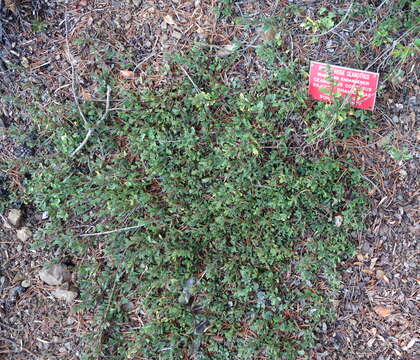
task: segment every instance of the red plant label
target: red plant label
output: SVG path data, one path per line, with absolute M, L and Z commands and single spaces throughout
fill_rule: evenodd
M 314 99 L 328 102 L 332 102 L 332 96 L 339 95 L 344 102 L 349 104 L 354 107 L 362 109 L 373 110 L 375 103 L 379 74 L 371 72 L 359 70 L 316 62 L 310 62 L 309 95 Z

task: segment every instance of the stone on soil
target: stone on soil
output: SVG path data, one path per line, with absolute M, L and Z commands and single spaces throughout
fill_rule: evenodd
M 21 286 L 24 288 L 29 288 L 31 286 L 31 282 L 28 280 L 24 280 L 21 282 Z
M 10 224 L 16 227 L 19 227 L 21 223 L 22 219 L 22 211 L 18 209 L 11 209 L 8 214 L 8 216 L 7 218 Z
M 65 265 L 61 264 L 55 264 L 49 268 L 45 268 L 40 271 L 39 274 L 40 279 L 47 284 L 53 286 L 60 285 L 64 282 L 70 280 L 70 274 Z
M 70 303 L 74 301 L 77 297 L 78 293 L 76 291 L 70 290 L 58 289 L 53 291 L 52 290 L 52 295 L 56 298 L 60 300 L 64 300 L 68 303 Z
M 22 228 L 17 230 L 16 232 L 17 238 L 21 241 L 27 241 L 32 235 L 32 234 L 31 230 L 27 227 L 22 227 Z

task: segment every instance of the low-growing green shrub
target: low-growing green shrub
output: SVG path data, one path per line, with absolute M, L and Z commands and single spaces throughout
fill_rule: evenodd
M 99 124 L 91 138 L 74 159 L 69 156 L 82 141 L 86 132 L 76 112 L 70 113 L 68 124 L 49 124 L 53 146 L 42 162 L 31 168 L 32 178 L 26 186 L 26 196 L 42 211 L 48 211 L 51 220 L 39 234 L 40 246 L 59 246 L 76 255 L 91 254 L 93 248 L 101 252 L 101 259 L 84 256 L 79 268 L 80 308 L 95 311 L 94 323 L 97 329 L 90 336 L 85 358 L 140 359 L 180 359 L 192 353 L 199 359 L 296 359 L 314 344 L 317 329 L 334 315 L 330 294 L 339 284 L 338 264 L 353 252 L 352 235 L 362 224 L 364 201 L 361 177 L 348 160 L 325 155 L 327 148 L 303 152 L 301 139 L 306 139 L 303 113 L 317 117 L 316 110 L 308 105 L 304 89 L 299 89 L 303 76 L 291 62 L 274 70 L 270 78 L 247 88 L 240 79 L 223 80 L 222 70 L 234 65 L 234 56 L 222 59 L 207 56 L 203 51 L 195 51 L 191 57 L 174 59 L 170 70 L 182 74 L 179 66 L 186 66 L 194 85 L 187 78 L 162 90 L 142 89 L 137 92 L 118 92 L 121 105 Z M 103 109 L 91 103 L 87 108 L 89 119 L 100 119 Z M 95 236 L 80 235 L 115 230 L 134 226 L 139 228 Z

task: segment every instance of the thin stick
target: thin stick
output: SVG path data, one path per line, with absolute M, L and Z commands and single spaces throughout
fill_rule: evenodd
M 378 186 L 371 180 L 369 178 L 362 174 L 360 174 L 361 177 L 367 181 L 377 190 L 381 193 L 382 193 L 382 192 Z
M 198 93 L 201 92 L 201 91 L 192 79 L 186 70 L 181 66 L 180 67 L 184 73 L 185 73 L 189 80 L 191 82 L 195 89 Z
M 78 153 L 86 144 L 93 133 L 94 128 L 88 128 L 88 131 L 84 139 L 80 145 L 74 150 L 70 156 L 70 157 L 74 157 L 76 153 Z M 107 88 L 106 107 L 105 111 L 102 116 L 98 123 L 100 123 L 105 119 L 109 112 L 110 96 L 111 91 L 111 87 L 109 85 Z
M 136 71 L 140 65 L 141 65 L 147 61 L 148 60 L 152 58 L 157 54 L 153 52 L 153 53 L 150 54 L 143 59 L 137 64 L 133 70 L 133 72 L 137 72 Z
M 79 113 L 85 124 L 88 128 L 87 134 L 81 144 L 71 153 L 70 157 L 74 157 L 86 144 L 91 136 L 93 132 L 94 128 L 89 127 L 89 124 L 82 110 L 77 96 L 76 89 L 75 78 L 76 80 L 75 72 L 74 59 L 71 53 L 69 44 L 68 35 L 68 29 L 67 14 L 65 14 L 65 24 L 66 32 L 65 36 L 66 42 L 66 54 L 71 66 L 72 76 L 72 81 L 71 85 L 73 97 Z M 100 122 L 105 119 L 109 112 L 109 106 L 111 89 L 108 85 L 107 89 L 106 108 L 104 113 L 99 121 Z
M 82 118 L 85 124 L 87 125 L 88 123 L 81 109 L 76 92 L 75 79 L 75 74 L 74 59 L 70 51 L 70 49 L 68 37 L 68 31 L 67 12 L 65 15 L 65 24 L 66 32 L 65 36 L 66 44 L 66 50 L 65 52 L 70 63 L 72 72 L 72 94 L 80 115 Z
M 128 227 L 117 229 L 109 231 L 95 233 L 85 234 L 80 234 L 77 236 L 82 237 L 88 237 L 97 236 L 106 235 L 114 233 L 132 230 L 140 228 L 148 224 L 146 223 L 143 224 L 129 227 Z
M 308 37 L 312 37 L 312 36 L 316 37 L 320 37 L 328 34 L 335 30 L 338 27 L 345 21 L 349 14 L 353 6 L 354 2 L 353 0 L 352 2 L 346 12 L 346 13 L 341 20 L 341 21 L 334 26 L 332 28 L 325 32 L 320 34 L 307 35 L 303 35 L 303 36 Z
M 384 56 L 389 54 L 393 51 L 397 44 L 411 32 L 418 27 L 420 26 L 418 25 L 414 25 L 410 28 L 398 38 L 395 40 L 394 40 L 392 44 L 387 48 L 372 62 L 365 68 L 365 72 L 367 70 Z
M 99 122 L 102 122 L 107 116 L 109 112 L 110 100 L 111 88 L 108 84 L 107 88 L 106 101 L 106 106 L 105 111 L 102 116 Z
M 78 153 L 85 145 L 87 143 L 93 132 L 93 129 L 91 128 L 89 128 L 87 133 L 84 139 L 76 149 L 74 150 L 70 156 L 70 157 L 74 157 L 76 153 Z

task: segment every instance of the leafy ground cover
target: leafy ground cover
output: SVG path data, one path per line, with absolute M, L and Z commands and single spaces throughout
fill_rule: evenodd
M 349 4 L 343 9 L 310 8 L 294 5 L 280 9 L 277 4 L 267 8 L 251 1 L 245 8 L 229 1 L 218 4 L 193 4 L 206 21 L 198 24 L 196 42 L 178 35 L 189 34 L 188 9 L 144 6 L 139 14 L 151 28 L 160 19 L 152 35 L 127 48 L 119 21 L 129 22 L 124 31 L 131 35 L 135 28 L 124 11 L 96 26 L 94 37 L 86 28 L 82 32 L 76 24 L 97 21 L 96 17 L 77 17 L 78 5 L 61 22 L 66 34 L 63 56 L 69 64 L 67 84 L 57 84 L 53 94 L 45 94 L 27 79 L 28 97 L 35 100 L 25 111 L 31 115 L 30 128 L 36 135 L 25 139 L 24 161 L 2 163 L 2 169 L 21 188 L 2 203 L 4 208 L 14 207 L 18 200 L 49 216 L 34 238 L 37 251 L 60 250 L 56 262 L 69 257 L 76 268 L 80 294 L 75 313 L 91 314 L 82 358 L 159 359 L 199 358 L 204 359 L 305 359 L 319 341 L 319 334 L 335 317 L 338 292 L 341 288 L 342 262 L 356 254 L 356 239 L 364 225 L 372 181 L 367 181 L 359 161 L 345 146 L 359 137 L 369 141 L 371 134 L 362 133 L 376 126 L 368 113 L 333 104 L 314 103 L 306 96 L 307 58 L 326 34 L 343 23 L 353 24 L 367 11 L 373 15 L 364 22 L 377 24 L 369 45 L 342 45 L 341 52 L 361 53 L 352 66 L 389 68 L 387 84 L 397 85 L 413 56 L 416 43 L 407 41 L 415 31 L 417 6 L 403 1 L 386 8 L 390 20 L 380 22 L 381 6 Z M 389 155 L 398 162 L 412 159 L 411 150 L 389 145 Z M 45 32 L 49 25 L 39 21 L 32 24 L 32 31 Z M 152 48 L 153 35 L 161 40 L 162 49 Z M 5 101 L 19 107 L 20 100 L 8 95 Z M 19 127 L 7 129 L 18 139 Z M 302 40 L 314 45 L 305 53 Z M 369 59 L 370 50 L 375 50 L 377 55 Z
M 95 308 L 101 344 L 97 349 L 124 358 L 141 355 L 147 357 L 176 358 L 188 352 L 199 353 L 202 358 L 251 358 L 256 355 L 293 358 L 314 344 L 314 330 L 332 316 L 326 291 L 335 289 L 339 281 L 335 265 L 352 252 L 351 233 L 361 228 L 364 200 L 362 178 L 348 159 L 326 154 L 303 156 L 293 137 L 300 130 L 287 122 L 287 115 L 299 114 L 308 109 L 303 92 L 289 86 L 300 81 L 292 63 L 273 73 L 273 77 L 246 89 L 232 78 L 232 84 L 224 84 L 219 75 L 222 68 L 234 63 L 235 57 L 224 59 L 210 58 L 201 49 L 176 61 L 190 70 L 194 80 L 187 79 L 162 89 L 120 94 L 122 110 L 115 110 L 101 123 L 96 123 L 96 135 L 80 150 L 75 161 L 70 155 L 83 140 L 84 132 L 75 132 L 74 124 L 56 129 L 51 126 L 56 141 L 53 154 L 31 171 L 34 175 L 28 184 L 27 193 L 40 211 L 48 211 L 51 221 L 43 231 L 44 241 L 50 245 L 63 246 L 80 255 L 100 243 L 101 249 L 108 259 L 105 265 L 93 258 L 83 263 L 80 282 L 84 308 Z M 122 326 L 129 316 L 123 312 L 127 303 L 144 312 L 144 327 L 133 331 Z M 98 223 L 81 236 L 80 226 L 63 231 L 62 224 L 80 217 L 86 225 Z M 140 226 L 134 233 L 124 230 L 96 236 L 86 236 L 125 227 Z M 100 118 L 101 108 L 87 111 L 89 121 Z M 324 111 L 328 105 L 319 104 L 316 111 Z

